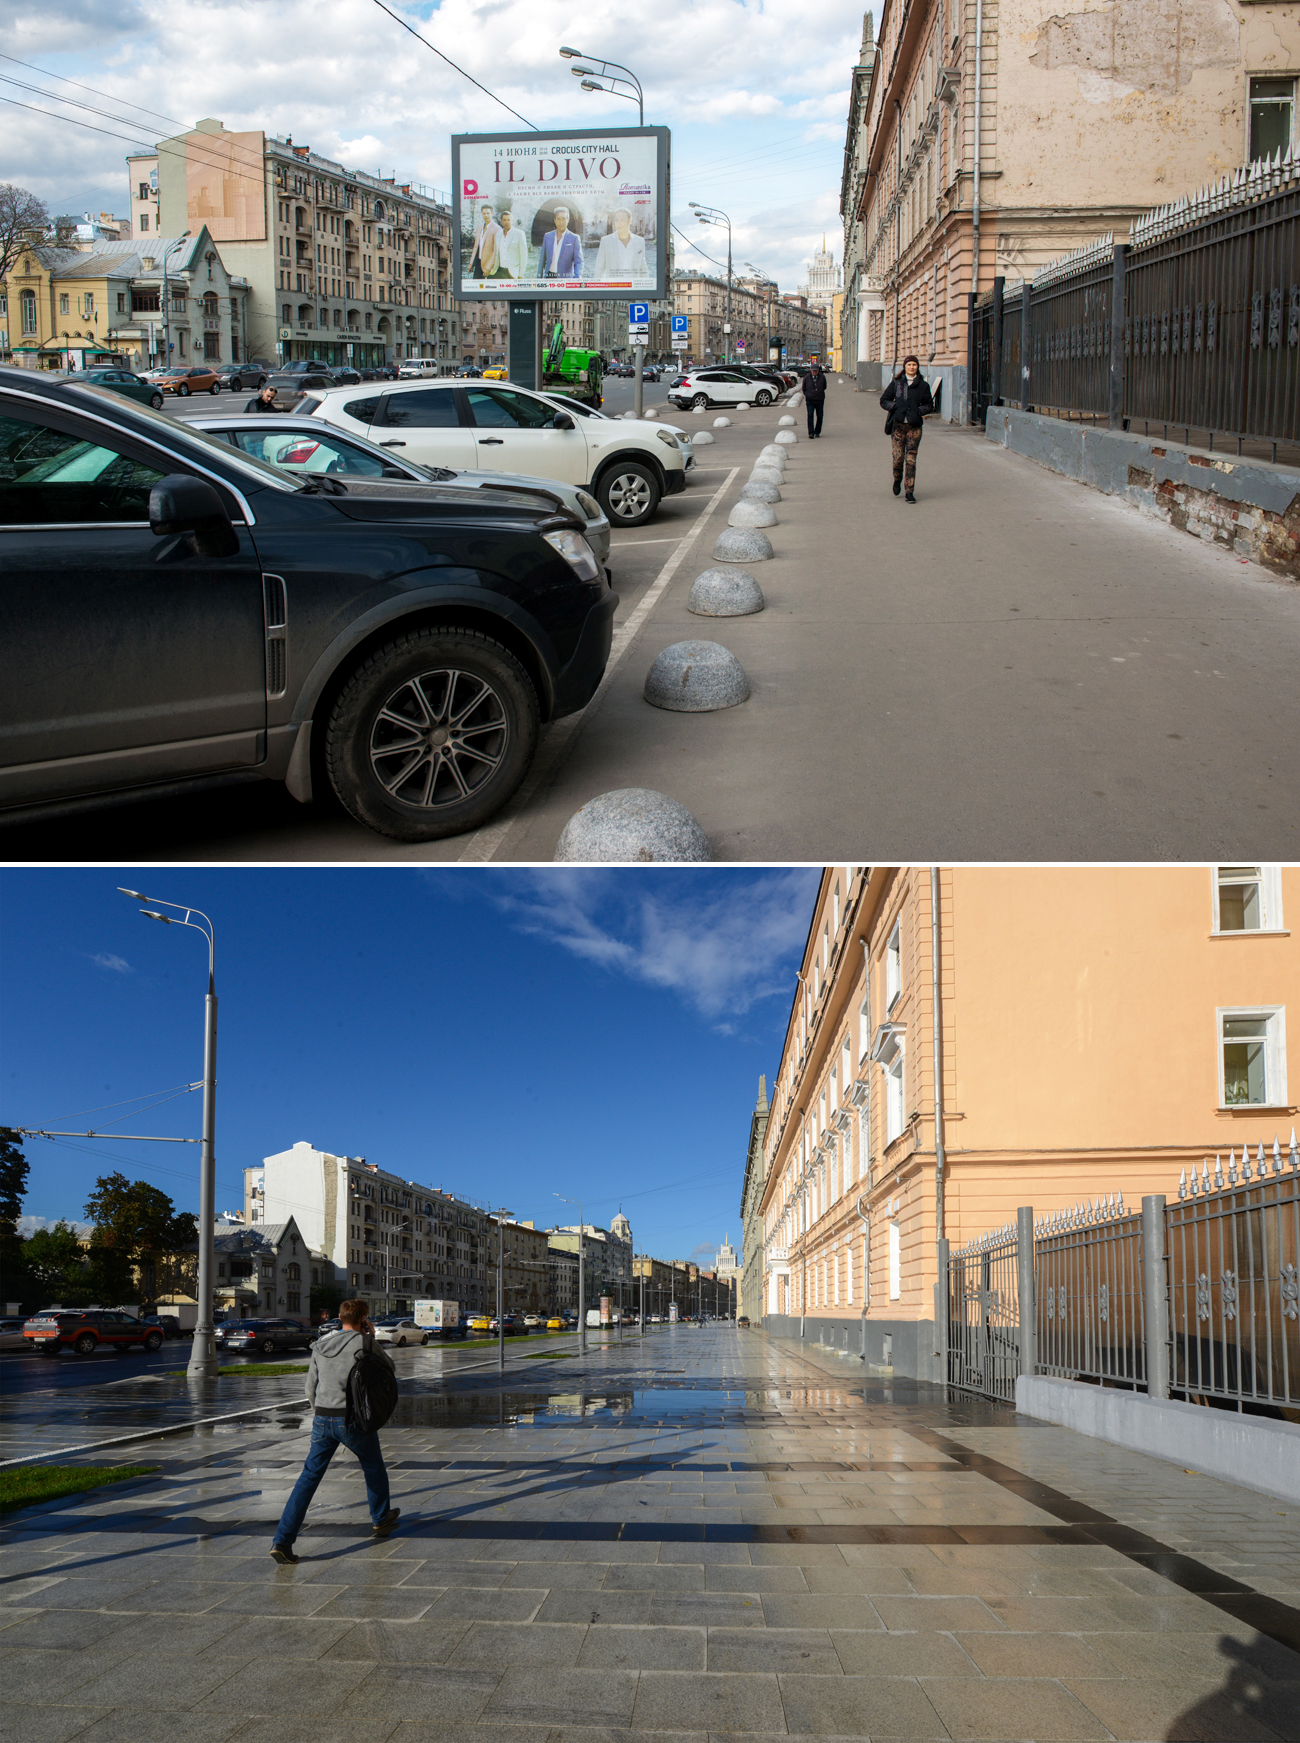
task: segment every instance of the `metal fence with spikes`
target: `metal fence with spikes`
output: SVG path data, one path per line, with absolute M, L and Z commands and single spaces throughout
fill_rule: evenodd
M 1125 1209 L 1122 1193 L 1088 1200 L 1036 1222 L 1034 1263 L 1037 1318 L 1037 1372 L 1060 1376 L 1089 1378 L 1137 1388 L 1146 1382 L 1141 1213 Z
M 1108 425 L 1207 441 L 1264 442 L 1276 460 L 1278 443 L 1300 444 L 1300 144 L 1288 155 L 1257 161 L 1214 185 L 1139 217 L 1120 244 L 1109 234 L 1048 264 L 1016 295 L 995 278 L 993 291 L 970 301 L 971 421 L 982 423 L 988 404 L 998 403 L 1086 418 Z
M 1294 1129 L 1285 1155 L 1276 1136 L 1270 1153 L 1260 1143 L 1254 1161 L 1245 1146 L 1239 1160 L 1230 1149 L 1226 1171 L 1220 1156 L 1180 1175 L 1178 1199 L 1167 1208 L 1167 1252 L 1172 1334 L 1170 1389 L 1185 1395 L 1293 1407 L 1300 1404 L 1300 1157 Z
M 1240 1408 L 1300 1408 L 1300 1151 L 1294 1129 L 1286 1152 L 1276 1136 L 1269 1151 L 1260 1143 L 1253 1158 L 1247 1148 L 1181 1172 L 1176 1200 L 1148 1194 L 1137 1213 L 1125 1206 L 1122 1193 L 1088 1199 L 1036 1219 L 1032 1207 L 1019 1207 L 1017 1221 L 954 1250 L 939 1242 L 944 1357 L 950 1387 L 1012 1402 L 1019 1373 L 1038 1373 L 1188 1399 L 1228 1401 Z

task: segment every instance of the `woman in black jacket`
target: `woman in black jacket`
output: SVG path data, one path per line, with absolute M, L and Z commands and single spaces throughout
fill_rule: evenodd
M 914 503 L 916 457 L 922 433 L 922 418 L 935 412 L 930 386 L 919 373 L 919 361 L 915 355 L 904 358 L 903 372 L 891 380 L 878 402 L 887 412 L 886 432 L 892 438 L 893 492 L 897 497 L 905 482 L 905 501 Z

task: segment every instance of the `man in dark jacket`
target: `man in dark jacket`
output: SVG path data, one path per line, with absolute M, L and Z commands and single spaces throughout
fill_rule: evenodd
M 806 402 L 808 434 L 810 440 L 821 435 L 826 387 L 826 378 L 818 362 L 814 361 L 808 373 L 804 376 L 801 386 Z
M 276 402 L 276 389 L 269 384 L 263 386 L 258 396 L 247 403 L 244 408 L 245 414 L 260 413 L 276 413 L 279 409 Z
M 922 433 L 922 419 L 936 410 L 928 382 L 919 374 L 919 359 L 910 354 L 905 360 L 902 373 L 892 379 L 880 398 L 880 406 L 887 411 L 886 433 L 892 437 L 893 493 L 897 496 L 905 484 L 905 501 L 914 503 L 916 458 Z
M 339 1310 L 340 1330 L 322 1334 L 313 1345 L 306 1380 L 306 1397 L 313 1409 L 312 1440 L 304 1466 L 276 1528 L 270 1555 L 282 1565 L 296 1565 L 299 1559 L 292 1548 L 311 1501 L 339 1445 L 356 1454 L 364 1474 L 372 1522 L 372 1537 L 387 1538 L 397 1526 L 400 1510 L 391 1508 L 389 1481 L 377 1433 L 363 1434 L 346 1426 L 347 1382 L 355 1357 L 369 1339 L 371 1348 L 392 1368 L 391 1357 L 374 1343 L 367 1302 L 353 1299 L 343 1302 Z

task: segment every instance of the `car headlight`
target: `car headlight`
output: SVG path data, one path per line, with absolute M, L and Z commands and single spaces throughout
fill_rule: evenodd
M 670 431 L 663 429 L 657 429 L 655 432 L 656 437 L 667 446 L 674 449 L 678 447 L 677 438 Z
M 604 518 L 603 511 L 598 503 L 593 497 L 583 490 L 577 490 L 576 495 L 579 504 L 589 520 L 596 520 Z
M 604 574 L 591 548 L 580 534 L 571 530 L 562 530 L 545 533 L 544 538 L 565 560 L 581 580 L 589 583 L 604 582 Z

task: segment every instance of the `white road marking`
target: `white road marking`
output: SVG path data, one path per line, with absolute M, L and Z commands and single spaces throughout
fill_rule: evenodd
M 625 622 L 615 629 L 609 658 L 602 680 L 586 708 L 555 723 L 548 732 L 530 770 L 515 797 L 493 823 L 471 834 L 457 859 L 464 862 L 485 861 L 495 857 L 518 818 L 540 788 L 549 783 L 571 750 L 578 730 L 587 714 L 604 695 L 621 661 L 740 468 L 730 470 Z

